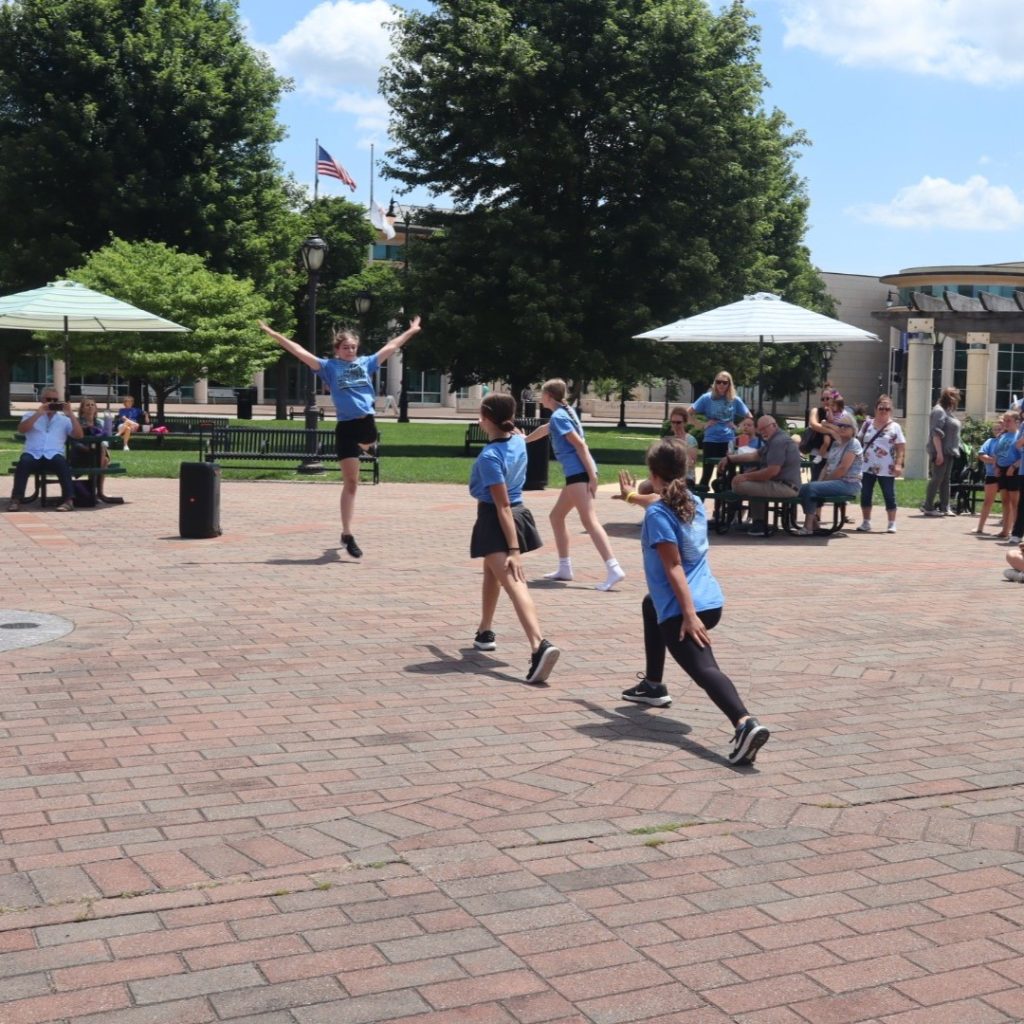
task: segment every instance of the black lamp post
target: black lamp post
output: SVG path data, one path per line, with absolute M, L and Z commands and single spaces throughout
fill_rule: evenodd
M 316 298 L 319 275 L 328 249 L 327 243 L 318 236 L 309 236 L 299 249 L 308 277 L 307 319 L 308 323 L 308 349 L 312 354 L 317 355 L 316 326 Z M 298 468 L 301 473 L 323 473 L 323 467 L 318 458 L 317 445 L 318 410 L 315 394 L 315 373 L 310 368 L 307 374 L 304 412 L 306 436 L 306 457 Z
M 367 289 L 361 289 L 354 297 L 353 302 L 354 308 L 359 320 L 361 344 L 365 347 L 368 343 L 368 331 L 367 318 L 373 304 L 374 295 Z
M 396 216 L 396 204 L 402 217 L 404 236 L 404 264 L 403 275 L 407 276 L 410 264 L 410 227 L 408 210 L 398 205 L 392 196 L 386 216 L 390 223 L 394 223 Z M 402 368 L 401 371 L 400 390 L 398 402 L 398 413 L 396 423 L 409 423 L 408 406 L 408 396 L 405 354 L 403 350 L 400 354 Z M 406 280 L 406 292 L 409 284 Z

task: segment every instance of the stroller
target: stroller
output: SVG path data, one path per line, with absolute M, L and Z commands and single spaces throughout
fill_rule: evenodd
M 956 514 L 975 514 L 978 493 L 984 489 L 985 479 L 985 467 L 975 456 L 973 448 L 969 445 L 962 443 L 955 455 L 950 478 L 950 506 Z

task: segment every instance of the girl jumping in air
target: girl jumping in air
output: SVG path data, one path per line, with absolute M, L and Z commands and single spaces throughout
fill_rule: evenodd
M 470 552 L 472 558 L 483 558 L 482 611 L 473 647 L 487 651 L 496 650 L 496 640 L 492 625 L 501 589 L 507 592 L 533 651 L 525 682 L 540 683 L 547 679 L 560 654 L 559 649 L 543 638 L 522 565 L 521 554 L 543 546 L 532 515 L 521 500 L 527 464 L 526 444 L 522 435 L 516 432 L 514 421 L 516 405 L 512 395 L 491 392 L 480 404 L 479 423 L 489 439 L 473 465 L 469 486 L 470 493 L 478 502 L 477 519 L 472 532 Z
M 672 703 L 663 679 L 666 650 L 729 719 L 735 731 L 727 760 L 734 765 L 752 764 L 771 732 L 748 713 L 730 678 L 719 668 L 710 645 L 709 632 L 721 618 L 724 595 L 707 562 L 708 547 L 706 517 L 702 503 L 694 500 L 686 486 L 687 458 L 685 448 L 671 437 L 655 443 L 647 452 L 646 461 L 653 493 L 640 496 L 628 471 L 620 472 L 621 497 L 628 503 L 646 506 L 641 535 L 643 563 L 649 592 L 642 602 L 646 666 L 638 684 L 622 693 L 624 700 L 654 706 L 666 706 Z
M 558 569 L 545 575 L 545 579 L 567 581 L 574 579 L 569 552 L 570 540 L 566 522 L 569 512 L 575 507 L 583 525 L 605 563 L 607 577 L 595 587 L 601 591 L 609 591 L 626 576 L 614 555 L 606 533 L 597 516 L 594 501 L 598 485 L 597 467 L 586 443 L 583 429 L 576 415 L 566 402 L 567 383 L 560 379 L 551 379 L 542 386 L 541 404 L 552 412 L 550 419 L 527 436 L 528 443 L 550 435 L 555 455 L 565 474 L 565 484 L 549 516 L 559 558 Z
M 374 414 L 375 391 L 373 377 L 381 365 L 420 331 L 420 316 L 414 316 L 405 332 L 389 340 L 378 352 L 368 356 L 358 356 L 359 338 L 355 333 L 345 330 L 336 332 L 333 339 L 334 359 L 322 359 L 260 321 L 259 326 L 285 350 L 319 374 L 330 390 L 337 417 L 336 436 L 337 452 L 343 483 L 340 506 L 342 528 L 341 543 L 352 558 L 362 558 L 362 553 L 351 531 L 356 493 L 359 483 L 359 455 L 376 441 L 377 435 Z

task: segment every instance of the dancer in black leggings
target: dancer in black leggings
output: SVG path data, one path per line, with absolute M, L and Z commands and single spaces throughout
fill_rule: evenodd
M 625 700 L 655 706 L 667 706 L 672 702 L 663 680 L 666 650 L 729 719 L 735 731 L 728 759 L 731 764 L 752 764 L 771 732 L 750 715 L 730 678 L 719 668 L 711 647 L 709 633 L 721 617 L 723 594 L 709 567 L 706 516 L 702 505 L 694 500 L 686 486 L 687 455 L 684 446 L 674 439 L 664 439 L 651 446 L 646 458 L 653 495 L 638 495 L 627 472 L 620 475 L 621 495 L 626 502 L 646 505 L 642 534 L 643 563 L 649 592 L 642 603 L 646 664 L 638 685 L 622 693 Z

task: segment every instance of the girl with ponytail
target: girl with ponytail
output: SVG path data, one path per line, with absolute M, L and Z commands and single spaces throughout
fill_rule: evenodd
M 628 503 L 646 505 L 641 538 L 645 575 L 649 592 L 642 602 L 646 665 L 637 685 L 623 692 L 624 700 L 658 707 L 672 704 L 663 680 L 666 650 L 730 720 L 735 732 L 727 760 L 734 765 L 751 764 L 771 733 L 748 713 L 730 678 L 719 667 L 710 646 L 709 631 L 719 622 L 724 601 L 722 591 L 709 566 L 706 516 L 702 503 L 694 500 L 685 483 L 688 464 L 686 447 L 673 437 L 652 444 L 646 457 L 652 494 L 639 495 L 632 477 L 625 470 L 620 475 L 621 497 Z
M 497 645 L 492 626 L 501 590 L 507 593 L 531 646 L 531 660 L 525 682 L 540 683 L 547 679 L 560 654 L 559 649 L 544 639 L 522 566 L 521 555 L 543 546 L 531 513 L 521 502 L 527 464 L 526 445 L 522 434 L 516 432 L 514 420 L 516 404 L 511 394 L 491 393 L 480 403 L 479 422 L 489 440 L 473 465 L 469 485 L 470 494 L 478 501 L 477 519 L 473 529 L 470 550 L 471 558 L 484 558 L 481 617 L 474 641 L 475 649 L 493 651 Z
M 607 577 L 595 587 L 601 591 L 609 591 L 626 576 L 613 553 L 606 533 L 597 516 L 594 500 L 598 485 L 597 467 L 586 443 L 584 432 L 578 418 L 565 400 L 567 389 L 565 381 L 552 378 L 543 384 L 540 403 L 551 412 L 550 419 L 527 436 L 527 443 L 550 436 L 555 456 L 563 468 L 566 482 L 549 516 L 559 557 L 558 569 L 544 576 L 548 580 L 570 581 L 574 578 L 569 553 L 570 540 L 566 522 L 569 512 L 575 507 L 583 525 L 605 563 Z

